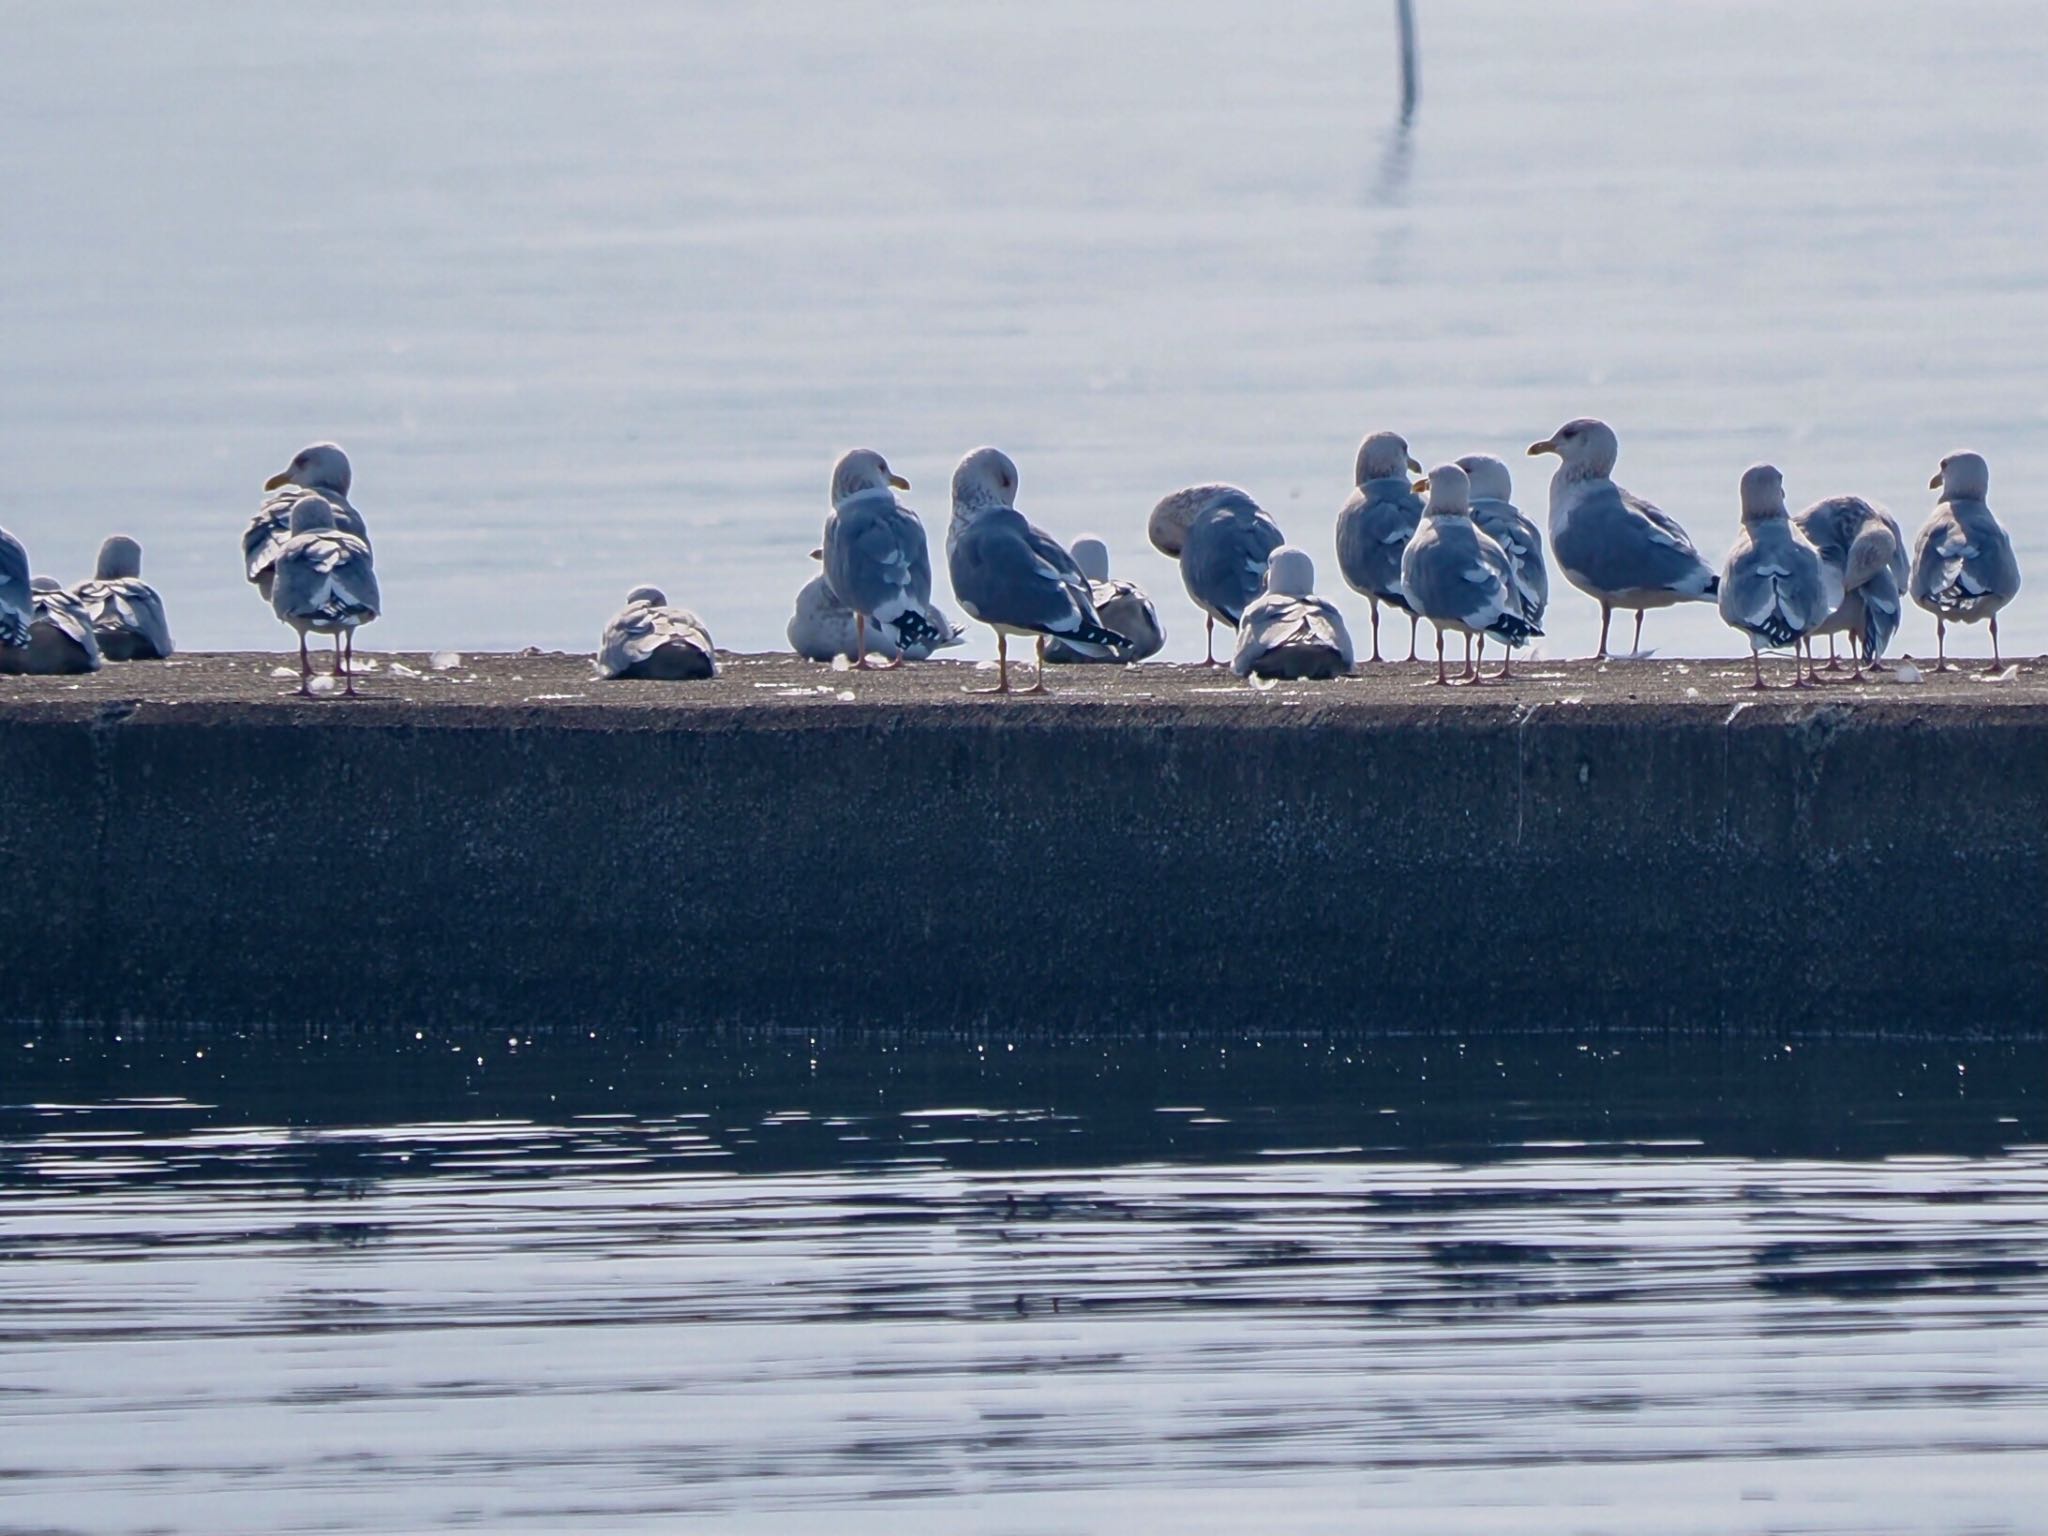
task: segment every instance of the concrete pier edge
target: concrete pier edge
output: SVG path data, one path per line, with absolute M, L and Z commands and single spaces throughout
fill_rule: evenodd
M 1672 700 L 1597 696 L 1574 683 L 1468 700 L 1307 684 L 1285 699 L 1196 694 L 1214 674 L 1089 684 L 1047 701 L 967 701 L 959 669 L 885 684 L 805 671 L 830 709 L 761 679 L 667 708 L 672 693 L 461 695 L 293 705 L 202 685 L 0 692 L 0 1019 L 367 1025 L 622 1023 L 1080 1032 L 1584 1027 L 2039 1030 L 2048 1019 L 2048 707 L 2030 691 L 1945 702 L 1908 690 Z

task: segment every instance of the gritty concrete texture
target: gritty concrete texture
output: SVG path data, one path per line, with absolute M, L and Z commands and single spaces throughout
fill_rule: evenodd
M 1345 1027 L 1463 1032 L 1602 1024 L 2036 1031 L 2047 1026 L 2048 666 L 1751 695 L 1745 661 L 1537 664 L 1512 687 L 1436 689 L 1420 667 L 1259 690 L 1193 666 L 1052 669 L 1050 698 L 968 697 L 991 674 L 958 662 L 856 674 L 781 658 L 728 657 L 712 683 L 599 683 L 583 657 L 374 658 L 361 701 L 289 699 L 296 678 L 272 656 L 195 656 L 79 678 L 0 678 L 0 1018 L 364 1024 L 661 1022 L 1102 1031 Z

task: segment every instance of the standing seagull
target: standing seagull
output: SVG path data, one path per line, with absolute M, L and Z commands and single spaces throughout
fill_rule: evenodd
M 27 639 L 20 647 L 0 649 L 0 671 L 38 675 L 68 675 L 99 671 L 103 661 L 89 614 L 75 595 L 64 589 L 56 579 L 44 576 L 33 578 L 30 584 L 31 612 Z
M 320 494 L 302 494 L 290 509 L 290 536 L 275 558 L 271 602 L 277 616 L 298 631 L 302 680 L 298 695 L 310 697 L 312 670 L 305 641 L 309 631 L 333 635 L 335 642 L 335 671 L 345 679 L 345 695 L 355 698 L 352 659 L 354 629 L 379 617 L 380 596 L 370 549 L 364 538 L 338 528 L 337 508 Z
M 1996 615 L 2017 593 L 2022 582 L 2010 538 L 1987 506 L 1988 466 L 1980 454 L 1965 452 L 1948 455 L 1929 485 L 1942 491 L 1935 509 L 1917 536 L 1909 587 L 1914 602 L 1937 617 L 1938 670 L 1950 670 L 1945 653 L 1946 625 L 1988 620 L 1993 650 L 1992 672 L 2001 670 Z
M 1356 487 L 1338 514 L 1335 535 L 1340 570 L 1348 586 L 1368 597 L 1371 611 L 1372 661 L 1381 661 L 1379 638 L 1381 602 L 1388 603 L 1411 616 L 1411 661 L 1415 660 L 1418 618 L 1399 582 L 1403 551 L 1419 525 L 1423 504 L 1411 487 L 1410 473 L 1420 473 L 1422 465 L 1411 456 L 1407 442 L 1397 432 L 1379 431 L 1365 437 L 1356 455 L 1354 477 Z
M 112 661 L 158 660 L 170 657 L 174 648 L 160 594 L 141 577 L 141 547 L 134 539 L 117 534 L 105 540 L 99 553 L 93 578 L 79 584 L 74 592 L 88 612 L 103 656 Z
M 1547 608 L 1548 580 L 1540 531 L 1512 502 L 1512 478 L 1507 464 L 1490 454 L 1469 454 L 1455 461 L 1468 475 L 1471 493 L 1471 516 L 1480 529 L 1500 545 L 1510 562 L 1512 582 L 1524 619 L 1539 630 Z M 1484 636 L 1478 641 L 1479 659 L 1483 662 Z
M 319 443 L 301 449 L 284 470 L 265 481 L 266 498 L 242 537 L 246 576 L 266 602 L 271 601 L 275 561 L 291 536 L 290 517 L 293 506 L 309 491 L 322 495 L 333 507 L 336 528 L 367 543 L 368 533 L 360 515 L 347 500 L 353 474 L 346 454 L 334 443 Z
M 1151 598 L 1132 582 L 1110 578 L 1109 551 L 1103 539 L 1086 535 L 1069 546 L 1072 557 L 1090 583 L 1091 595 L 1100 622 L 1126 637 L 1126 646 L 1111 658 L 1080 652 L 1055 639 L 1047 645 L 1046 660 L 1053 663 L 1077 663 L 1103 661 L 1136 662 L 1158 653 L 1166 637 Z
M 625 608 L 611 619 L 602 636 L 596 662 L 600 675 L 609 679 L 658 680 L 692 680 L 715 677 L 717 670 L 715 650 L 706 628 L 693 612 L 670 606 L 663 590 L 645 585 L 628 592 Z
M 1246 606 L 1263 591 L 1269 557 L 1285 541 L 1275 521 L 1243 490 L 1223 483 L 1187 487 L 1160 499 L 1149 518 L 1148 535 L 1155 548 L 1178 560 L 1185 588 L 1207 618 L 1205 666 L 1218 665 L 1213 646 L 1214 627 L 1220 621 L 1235 630 Z
M 1341 613 L 1332 602 L 1314 595 L 1314 566 L 1309 554 L 1289 545 L 1274 550 L 1266 574 L 1266 592 L 1248 604 L 1242 615 L 1232 669 L 1238 676 L 1280 679 L 1329 679 L 1347 676 L 1354 665 L 1355 652 Z
M 1422 520 L 1403 552 L 1401 580 L 1415 611 L 1432 622 L 1437 638 L 1438 684 L 1447 684 L 1443 634 L 1450 629 L 1471 638 L 1489 634 L 1502 641 L 1509 655 L 1496 679 L 1510 677 L 1511 651 L 1543 632 L 1525 617 L 1515 584 L 1511 559 L 1503 548 L 1476 524 L 1471 513 L 1469 475 L 1456 463 L 1436 467 L 1415 489 L 1429 493 Z M 1484 681 L 1468 654 L 1464 680 Z
M 947 542 L 950 580 L 966 613 L 996 630 L 999 650 L 999 681 L 993 689 L 973 691 L 1007 693 L 1007 637 L 1029 635 L 1037 638 L 1037 675 L 1027 693 L 1043 693 L 1046 640 L 1056 637 L 1084 654 L 1112 657 L 1127 643 L 1124 636 L 1103 626 L 1094 610 L 1089 580 L 1065 548 L 1024 518 L 1013 506 L 1020 480 L 1014 463 L 998 449 L 986 447 L 970 451 L 955 469 L 952 484 L 953 507 Z
M 18 539 L 0 527 L 0 648 L 19 648 L 29 643 L 33 611 L 31 566 L 25 548 Z
M 1812 669 L 1811 638 L 1841 606 L 1844 594 L 1842 576 L 1788 517 L 1781 473 L 1774 465 L 1758 464 L 1745 471 L 1740 482 L 1742 527 L 1723 567 L 1717 595 L 1718 610 L 1725 621 L 1749 637 L 1756 689 L 1763 689 L 1760 648 L 1793 648 L 1795 686 L 1810 685 L 1799 660 L 1804 646 L 1807 672 Z
M 1609 625 L 1614 608 L 1633 609 L 1637 618 L 1632 653 L 1639 653 L 1643 612 L 1688 601 L 1713 601 L 1720 581 L 1680 525 L 1661 510 L 1615 484 L 1611 477 L 1619 452 L 1614 430 L 1598 419 L 1582 418 L 1567 423 L 1551 438 L 1532 445 L 1528 454 L 1556 453 L 1562 461 L 1550 484 L 1549 532 L 1552 554 L 1570 582 L 1598 600 L 1603 618 L 1596 660 L 1606 659 Z
M 895 490 L 909 488 L 908 480 L 892 472 L 879 452 L 857 448 L 841 456 L 834 468 L 831 484 L 832 510 L 826 521 L 821 549 L 825 577 L 834 592 L 855 614 L 854 666 L 867 669 L 867 629 L 870 623 L 885 633 L 895 653 L 888 666 L 901 666 L 904 652 L 915 646 L 931 647 L 944 637 L 925 615 L 930 601 L 931 569 L 924 526 L 916 513 L 896 501 Z
M 1866 664 L 1875 666 L 1898 626 L 1910 572 L 1901 531 L 1889 513 L 1860 497 L 1847 495 L 1822 499 L 1795 515 L 1794 524 L 1842 580 L 1845 595 L 1833 615 L 1815 632 L 1830 637 L 1830 671 L 1838 670 L 1834 636 L 1849 635 L 1853 666 L 1852 681 L 1861 675 Z

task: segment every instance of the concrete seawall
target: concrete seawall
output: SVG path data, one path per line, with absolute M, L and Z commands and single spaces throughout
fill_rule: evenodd
M 595 685 L 575 658 L 481 658 L 445 675 L 384 665 L 361 703 L 285 701 L 272 658 L 195 658 L 187 667 L 0 682 L 0 1018 L 347 1024 L 672 1022 L 1086 1030 L 1304 1028 L 1487 1029 L 1600 1024 L 2019 1030 L 2048 1029 L 2048 667 L 1989 684 L 1963 678 L 1748 697 L 1735 665 L 1546 666 L 1512 689 L 1436 691 L 1413 673 L 1255 692 L 1193 668 L 1069 669 L 1049 699 L 964 699 L 957 665 L 851 677 L 780 660 L 735 661 L 713 685 Z

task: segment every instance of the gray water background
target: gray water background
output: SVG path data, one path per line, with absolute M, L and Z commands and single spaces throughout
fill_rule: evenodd
M 1733 535 L 1740 470 L 1775 459 L 1795 502 L 1855 489 L 1918 525 L 1939 456 L 1974 445 L 2032 570 L 2048 556 L 2048 112 L 2048 10 L 2028 0 L 1520 4 L 1520 0 L 1422 0 L 1420 113 L 1401 130 L 1392 4 L 865 0 L 293 5 L 214 0 L 172 6 L 11 0 L 0 57 L 0 520 L 28 542 L 39 569 L 76 580 L 106 531 L 140 535 L 187 647 L 281 647 L 283 631 L 240 581 L 235 543 L 264 480 L 305 440 L 335 436 L 354 452 L 388 601 L 369 646 L 587 648 L 628 587 L 650 579 L 699 609 L 730 648 L 775 648 L 818 530 L 834 452 L 869 442 L 907 473 L 936 532 L 957 456 L 992 440 L 1019 460 L 1025 509 L 1063 538 L 1095 530 L 1162 600 L 1174 658 L 1200 654 L 1196 614 L 1141 530 L 1153 499 L 1189 480 L 1233 478 L 1254 490 L 1339 589 L 1329 534 L 1364 430 L 1397 426 L 1428 463 L 1483 448 L 1512 458 L 1524 507 L 1544 509 L 1545 472 L 1520 449 L 1580 412 L 1618 423 L 1624 481 L 1677 514 L 1716 561 Z M 1647 639 L 1668 654 L 1736 654 L 1734 638 L 1704 606 L 1654 620 Z M 1555 603 L 1549 654 L 1589 652 L 1596 613 L 1570 591 Z M 2029 593 L 2004 621 L 2009 653 L 2048 651 L 2048 620 Z M 1916 613 L 1902 643 L 1925 654 L 1933 624 Z
M 434 1028 L 347 1033 L 25 1029 L 9 1038 L 0 1090 L 0 1530 L 97 1533 L 508 1530 L 1123 1532 L 2040 1532 L 2048 1503 L 2048 1047 L 2032 1042 L 1629 1037 L 1118 1042 L 600 1030 L 503 1036 Z

